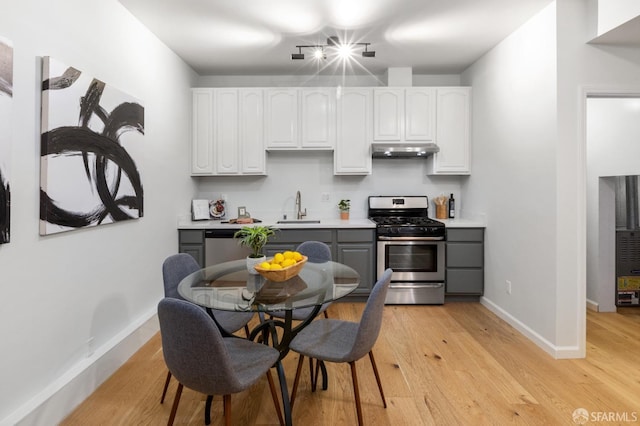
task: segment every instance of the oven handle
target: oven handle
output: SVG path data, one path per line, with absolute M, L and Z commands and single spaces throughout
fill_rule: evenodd
M 442 241 L 446 238 L 442 237 L 394 237 L 378 236 L 378 240 L 383 241 Z
M 391 289 L 410 289 L 431 288 L 440 288 L 444 286 L 444 283 L 434 283 L 417 284 L 399 285 L 392 283 L 391 283 L 389 287 Z

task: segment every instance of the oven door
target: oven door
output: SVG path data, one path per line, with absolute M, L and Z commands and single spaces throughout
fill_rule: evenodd
M 377 276 L 381 276 L 385 269 L 391 268 L 393 272 L 389 289 L 386 300 L 386 304 L 444 304 L 445 258 L 445 241 L 407 240 L 377 240 Z

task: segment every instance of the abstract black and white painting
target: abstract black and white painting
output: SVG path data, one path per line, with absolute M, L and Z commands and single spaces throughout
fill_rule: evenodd
M 40 217 L 40 234 L 45 235 L 143 217 L 143 189 L 139 169 L 129 152 L 138 151 L 144 134 L 144 108 L 140 102 L 115 88 L 76 69 L 47 56 L 43 60 L 41 160 Z
M 10 205 L 11 201 L 10 192 L 10 172 L 9 168 L 11 161 L 11 127 L 13 88 L 13 51 L 12 42 L 0 36 L 0 244 L 8 243 L 10 239 Z

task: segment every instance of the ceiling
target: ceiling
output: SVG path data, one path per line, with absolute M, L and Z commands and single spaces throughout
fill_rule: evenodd
M 411 67 L 416 74 L 458 74 L 552 1 L 549 0 L 232 0 L 119 0 L 124 6 L 200 75 L 274 75 L 353 74 L 382 74 L 388 67 Z M 370 42 L 368 49 L 376 52 L 375 58 L 362 57 L 359 48 L 348 62 L 338 59 L 327 48 L 327 59 L 319 61 L 311 57 L 311 50 L 304 50 L 306 60 L 291 60 L 291 54 L 299 52 L 295 45 L 326 44 L 328 36 L 338 36 L 341 42 Z

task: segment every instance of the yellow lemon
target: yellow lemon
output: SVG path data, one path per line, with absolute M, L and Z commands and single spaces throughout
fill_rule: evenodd
M 282 268 L 283 267 L 279 264 L 275 263 L 276 264 L 271 264 L 270 266 L 270 270 L 281 270 Z
M 270 264 L 270 263 L 265 261 L 259 264 L 259 267 L 263 269 L 269 270 L 271 265 Z
M 274 256 L 272 263 L 276 263 L 281 264 L 284 259 L 284 255 L 281 253 L 276 253 Z
M 301 260 L 302 260 L 302 254 L 296 251 L 297 252 L 293 252 L 293 259 L 297 262 Z
M 282 263 L 282 266 L 283 268 L 291 266 L 295 264 L 296 262 L 294 259 L 290 258 L 289 259 L 285 259 Z
M 284 259 L 293 259 L 294 257 L 294 255 L 292 251 L 286 251 L 283 253 Z

